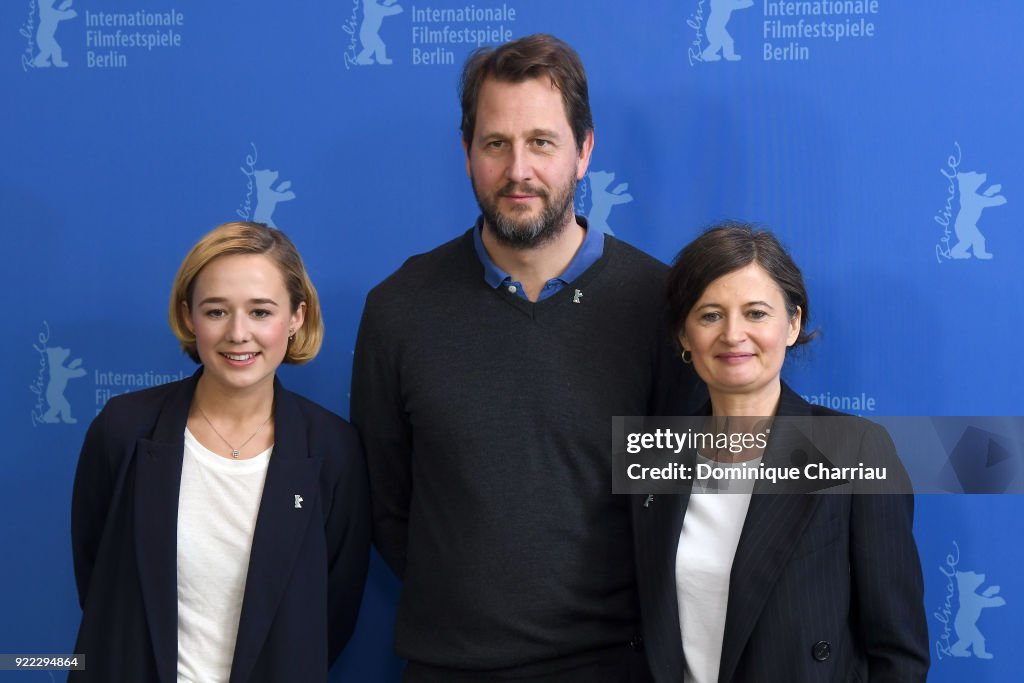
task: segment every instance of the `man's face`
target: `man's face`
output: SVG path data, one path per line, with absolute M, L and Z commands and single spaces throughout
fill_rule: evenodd
M 573 201 L 576 184 L 585 175 L 593 146 L 593 133 L 588 133 L 579 152 L 566 114 L 561 93 L 546 76 L 517 83 L 510 83 L 489 79 L 482 84 L 478 98 L 476 123 L 471 145 L 467 150 L 467 171 L 486 223 L 499 241 L 507 246 L 524 249 L 540 246 L 558 235 L 573 218 Z

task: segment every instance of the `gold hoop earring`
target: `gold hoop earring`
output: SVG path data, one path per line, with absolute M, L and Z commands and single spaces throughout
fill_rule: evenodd
M 692 363 L 692 354 L 690 350 L 684 349 L 681 354 L 681 358 L 684 363 L 688 364 Z

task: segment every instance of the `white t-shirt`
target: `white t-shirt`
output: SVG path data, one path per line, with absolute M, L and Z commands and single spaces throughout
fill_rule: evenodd
M 178 682 L 227 683 L 230 673 L 245 587 L 253 535 L 272 447 L 248 460 L 230 460 L 205 449 L 186 428 L 177 524 Z
M 721 490 L 696 483 L 688 503 L 677 547 L 675 574 L 680 629 L 685 658 L 684 683 L 714 683 L 718 681 L 732 563 L 749 506 L 754 480 L 725 480 L 726 488 Z M 740 464 L 715 462 L 698 455 L 698 462 L 724 468 L 740 468 Z M 757 467 L 761 458 L 746 462 L 747 469 Z

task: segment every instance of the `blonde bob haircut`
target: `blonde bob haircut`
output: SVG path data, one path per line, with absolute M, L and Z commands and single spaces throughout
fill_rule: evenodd
M 244 222 L 230 222 L 218 226 L 199 240 L 184 259 L 173 282 L 169 306 L 169 323 L 183 350 L 196 363 L 200 362 L 195 337 L 186 324 L 184 302 L 191 311 L 196 279 L 204 267 L 218 257 L 229 255 L 265 255 L 279 268 L 289 295 L 291 312 L 295 313 L 302 302 L 306 304 L 304 321 L 290 342 L 283 363 L 302 364 L 314 359 L 322 345 L 324 330 L 318 296 L 295 246 L 283 232 L 258 223 Z

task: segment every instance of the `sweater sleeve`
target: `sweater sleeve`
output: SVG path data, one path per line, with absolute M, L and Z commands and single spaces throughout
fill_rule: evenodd
M 375 292 L 370 292 L 360 325 L 355 351 L 351 397 L 351 418 L 361 437 L 366 456 L 370 487 L 374 544 L 385 561 L 399 578 L 403 578 L 406 560 L 409 510 L 412 486 L 411 469 L 411 428 L 402 400 L 398 367 L 397 335 L 388 333 L 383 318 L 386 308 L 379 302 Z

